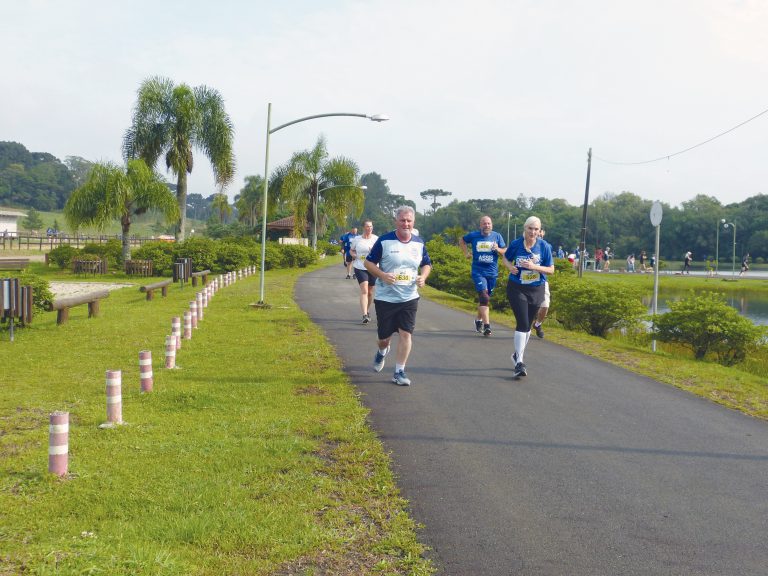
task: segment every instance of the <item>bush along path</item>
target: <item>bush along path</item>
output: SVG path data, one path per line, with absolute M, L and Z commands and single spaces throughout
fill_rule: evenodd
M 148 301 L 136 290 L 117 290 L 97 319 L 75 311 L 67 324 L 58 327 L 51 315 L 43 315 L 12 344 L 0 347 L 0 379 L 4 384 L 0 407 L 0 573 L 210 574 L 237 573 L 429 574 L 432 570 L 392 479 L 388 458 L 366 424 L 366 415 L 325 339 L 291 301 L 297 270 L 273 271 L 266 280 L 272 308 L 252 308 L 258 280 L 246 270 L 217 277 L 197 295 L 191 289 L 173 289 L 166 298 Z

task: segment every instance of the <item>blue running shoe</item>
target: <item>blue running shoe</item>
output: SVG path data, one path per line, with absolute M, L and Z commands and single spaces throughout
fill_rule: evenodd
M 483 329 L 483 324 L 482 320 L 477 319 L 474 321 L 475 325 L 476 332 L 481 333 L 482 333 Z
M 386 350 L 382 353 L 383 352 L 377 350 L 374 360 L 373 367 L 374 371 L 379 372 L 383 369 L 385 362 L 385 358 L 387 354 L 388 354 L 390 350 L 390 346 L 387 346 Z
M 392 380 L 392 382 L 398 385 L 403 386 L 408 386 L 411 384 L 411 380 L 407 376 L 404 370 L 399 370 L 394 373 Z

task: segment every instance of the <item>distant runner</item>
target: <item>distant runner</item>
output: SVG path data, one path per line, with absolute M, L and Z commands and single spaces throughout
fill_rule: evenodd
M 369 312 L 373 299 L 375 288 L 376 278 L 366 270 L 364 262 L 378 236 L 372 233 L 373 229 L 372 221 L 366 220 L 363 224 L 363 233 L 355 237 L 351 240 L 350 253 L 353 258 L 353 264 L 354 274 L 358 282 L 360 290 L 360 304 L 362 312 L 362 323 L 367 325 L 370 321 L 370 317 Z

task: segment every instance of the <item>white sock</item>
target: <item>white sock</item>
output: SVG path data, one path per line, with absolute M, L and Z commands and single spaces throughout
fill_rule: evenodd
M 385 356 L 388 352 L 388 350 L 389 346 L 385 346 L 387 347 L 381 348 L 380 347 L 379 352 L 383 355 Z
M 527 337 L 531 333 L 527 333 L 515 331 L 514 336 L 514 343 L 515 351 L 517 355 L 517 362 L 523 362 L 523 357 L 525 349 L 527 342 Z
M 403 371 L 405 370 L 405 365 L 403 364 L 396 364 L 395 369 L 396 372 Z

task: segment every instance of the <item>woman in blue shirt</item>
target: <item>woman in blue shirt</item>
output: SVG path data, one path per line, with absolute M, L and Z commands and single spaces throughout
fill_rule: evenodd
M 525 221 L 523 235 L 511 242 L 504 255 L 504 263 L 510 272 L 507 288 L 507 296 L 516 320 L 514 339 L 514 351 L 511 358 L 514 365 L 513 377 L 517 378 L 528 375 L 524 361 L 525 348 L 531 333 L 531 326 L 544 299 L 546 275 L 555 273 L 550 245 L 540 238 L 541 222 L 539 218 L 532 216 Z

